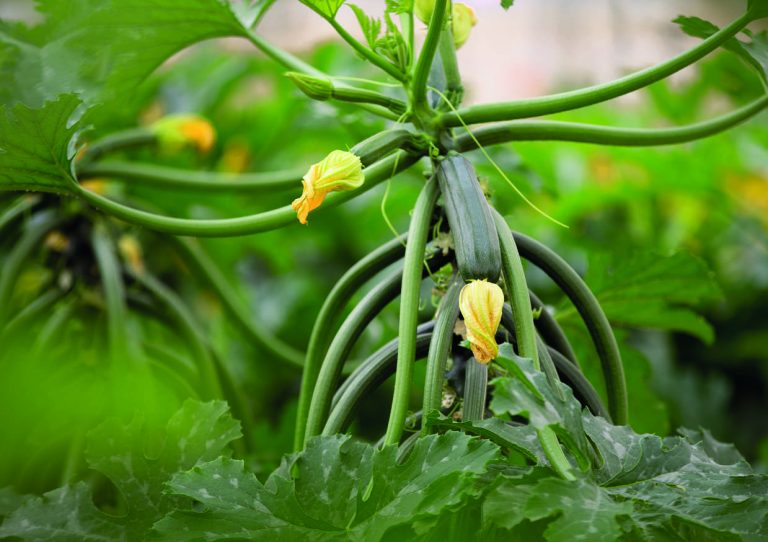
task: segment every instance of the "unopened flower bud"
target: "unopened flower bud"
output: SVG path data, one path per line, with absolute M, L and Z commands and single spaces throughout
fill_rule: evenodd
M 496 358 L 498 351 L 498 345 L 494 339 L 500 322 L 504 300 L 503 292 L 499 286 L 486 280 L 477 280 L 471 282 L 463 287 L 460 293 L 459 302 L 460 310 L 463 317 L 467 332 L 467 337 L 473 354 L 476 360 L 481 363 L 487 363 Z
M 332 97 L 333 85 L 331 81 L 325 78 L 308 75 L 296 72 L 289 72 L 285 75 L 306 95 L 312 99 L 323 101 L 330 99 Z
M 150 128 L 156 135 L 161 146 L 170 149 L 174 149 L 190 145 L 195 146 L 199 152 L 204 153 L 210 151 L 215 141 L 215 131 L 210 122 L 200 116 L 188 114 L 166 116 L 153 123 Z

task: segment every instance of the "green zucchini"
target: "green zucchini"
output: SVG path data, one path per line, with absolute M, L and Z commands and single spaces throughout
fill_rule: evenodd
M 495 283 L 499 279 L 501 267 L 501 253 L 497 232 L 489 204 L 479 184 L 474 168 L 468 160 L 459 154 L 452 153 L 438 163 L 437 176 L 444 201 L 444 207 L 453 240 L 456 258 L 460 274 L 465 281 L 485 279 Z

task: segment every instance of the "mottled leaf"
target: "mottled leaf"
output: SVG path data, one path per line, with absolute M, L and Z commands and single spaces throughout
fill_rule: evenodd
M 377 541 L 391 528 L 434 519 L 445 509 L 461 503 L 471 491 L 475 480 L 484 473 L 489 462 L 500 459 L 496 445 L 456 432 L 450 432 L 443 435 L 420 438 L 404 461 L 398 461 L 397 449 L 391 446 L 381 449 L 340 436 L 314 438 L 304 452 L 287 458 L 263 485 L 251 474 L 244 472 L 242 462 L 220 459 L 175 476 L 169 487 L 174 493 L 195 499 L 204 506 L 205 511 L 175 512 L 156 526 L 170 540 L 213 540 L 225 537 L 240 537 L 252 540 L 342 540 Z

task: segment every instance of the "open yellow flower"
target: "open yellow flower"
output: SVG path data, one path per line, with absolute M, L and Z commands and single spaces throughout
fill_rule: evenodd
M 171 150 L 188 145 L 194 145 L 200 153 L 206 153 L 212 149 L 216 137 L 215 130 L 209 121 L 199 116 L 191 114 L 168 115 L 153 123 L 151 129 L 156 135 L 161 146 Z
M 303 187 L 303 194 L 292 202 L 292 207 L 297 213 L 298 221 L 306 225 L 309 212 L 319 207 L 329 192 L 335 191 L 350 190 L 360 187 L 364 182 L 364 175 L 362 171 L 362 164 L 359 157 L 350 152 L 335 150 L 328 155 L 325 159 L 311 166 L 308 172 L 304 176 L 302 181 Z
M 464 320 L 471 349 L 476 360 L 481 363 L 487 363 L 495 359 L 498 354 L 498 345 L 495 339 L 496 332 L 499 326 L 504 302 L 504 294 L 499 286 L 486 280 L 475 280 L 464 286 L 460 292 L 459 303 L 460 310 Z

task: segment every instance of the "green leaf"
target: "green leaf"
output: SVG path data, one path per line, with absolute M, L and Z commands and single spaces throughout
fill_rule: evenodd
M 546 459 L 543 451 L 539 443 L 537 434 L 534 428 L 529 425 L 512 425 L 496 417 L 487 418 L 480 421 L 456 421 L 450 417 L 443 415 L 438 411 L 434 411 L 425 418 L 425 423 L 431 427 L 444 430 L 459 430 L 488 439 L 503 448 L 513 450 L 521 454 L 533 462 L 546 464 Z
M 483 505 L 483 514 L 486 520 L 504 528 L 512 529 L 525 520 L 536 521 L 557 516 L 547 527 L 544 533 L 545 540 L 553 542 L 568 542 L 580 540 L 592 542 L 605 542 L 617 540 L 621 532 L 617 517 L 632 514 L 632 504 L 616 501 L 603 489 L 585 480 L 579 480 L 571 482 L 553 478 L 545 478 L 534 484 L 521 484 L 519 479 L 506 479 L 489 493 Z
M 768 81 L 768 32 L 764 31 L 755 34 L 746 28 L 743 33 L 751 39 L 747 43 L 733 37 L 722 46 L 737 55 L 749 65 L 753 67 L 763 79 Z M 674 20 L 686 34 L 697 38 L 706 39 L 718 31 L 719 27 L 708 21 L 697 17 L 689 17 L 681 16 Z M 760 7 L 754 2 L 750 4 L 750 8 L 755 14 L 762 12 L 761 17 L 768 16 L 768 3 L 762 1 Z
M 244 35 L 246 29 L 225 0 L 74 0 L 66 2 L 55 0 L 40 0 L 37 8 L 45 17 L 44 22 L 29 30 L 4 25 L 0 27 L 0 43 L 14 50 L 18 56 L 12 78 L 7 83 L 16 89 L 13 99 L 35 107 L 62 94 L 75 92 L 89 104 L 130 96 L 136 86 L 169 57 L 191 44 L 217 37 Z
M 263 485 L 251 474 L 243 472 L 243 462 L 220 459 L 175 476 L 169 486 L 173 493 L 193 498 L 205 507 L 205 511 L 176 512 L 157 524 L 156 528 L 170 540 L 213 540 L 226 537 L 246 538 L 252 540 L 347 540 L 379 541 L 388 529 L 401 525 L 409 525 L 418 520 L 422 526 L 427 526 L 445 509 L 456 506 L 474 492 L 473 484 L 491 462 L 499 459 L 499 449 L 493 444 L 456 432 L 449 432 L 443 435 L 420 438 L 404 461 L 398 461 L 397 448 L 390 446 L 379 450 L 368 444 L 354 441 L 346 436 L 322 437 L 312 440 L 305 451 L 286 459 Z
M 413 8 L 413 0 L 386 0 L 386 12 L 395 14 L 408 13 L 412 12 Z
M 749 0 L 748 5 L 748 10 L 752 15 L 753 18 L 756 19 L 768 17 L 768 0 Z
M 368 16 L 363 9 L 353 4 L 347 4 L 353 11 L 357 19 L 367 43 L 371 49 L 375 48 L 381 31 L 381 21 L 373 17 Z
M 334 19 L 340 7 L 344 4 L 345 0 L 299 0 L 304 4 L 327 19 Z
M 0 190 L 28 190 L 63 193 L 68 192 L 68 183 L 73 179 L 71 171 L 71 162 L 74 156 L 74 139 L 78 129 L 77 121 L 82 114 L 81 102 L 79 98 L 71 94 L 62 96 L 55 101 L 46 103 L 43 107 L 34 110 L 20 103 L 10 109 L 8 106 L 0 107 Z
M 604 256 L 591 259 L 586 279 L 612 324 L 621 327 L 636 327 L 683 331 L 698 337 L 710 344 L 714 337 L 712 327 L 689 307 L 703 301 L 715 299 L 720 295 L 720 291 L 711 273 L 699 259 L 684 253 L 678 253 L 667 257 L 650 254 L 641 254 L 620 258 Z M 573 309 L 564 309 L 560 315 L 566 319 L 575 315 Z
M 162 429 L 137 417 L 127 425 L 121 426 L 111 422 L 104 423 L 89 434 L 86 457 L 91 468 L 107 476 L 114 484 L 126 502 L 127 512 L 118 516 L 103 513 L 93 505 L 91 490 L 85 483 L 63 487 L 28 501 L 9 516 L 0 529 L 0 536 L 16 536 L 26 540 L 143 540 L 153 523 L 178 506 L 180 499 L 164 494 L 164 485 L 175 472 L 189 469 L 200 461 L 209 461 L 221 454 L 229 442 L 240 437 L 239 424 L 228 415 L 226 403 L 219 401 L 204 403 L 188 400 Z
M 661 438 L 655 435 L 639 435 L 624 427 L 615 427 L 600 419 L 584 413 L 584 427 L 604 461 L 603 467 L 595 473 L 596 478 L 614 498 L 632 503 L 634 508 L 629 527 L 641 538 L 660 538 L 659 532 L 664 532 L 667 539 L 730 539 L 725 537 L 758 536 L 768 534 L 768 476 L 755 474 L 747 463 L 729 447 L 702 433 L 686 431 L 687 438 L 675 437 Z
M 501 0 L 501 7 L 505 9 L 508 9 L 513 6 L 514 2 L 514 0 Z
M 581 406 L 574 397 L 571 389 L 562 383 L 558 383 L 562 392 L 563 401 L 550 385 L 544 373 L 535 369 L 531 360 L 517 356 L 510 344 L 502 344 L 499 348 L 499 353 L 495 361 L 511 372 L 513 376 L 497 378 L 492 381 L 493 391 L 493 398 L 490 405 L 491 410 L 498 416 L 523 416 L 534 429 L 550 427 L 557 433 L 569 450 L 578 458 L 580 463 L 585 463 L 589 454 L 588 446 L 582 429 Z

